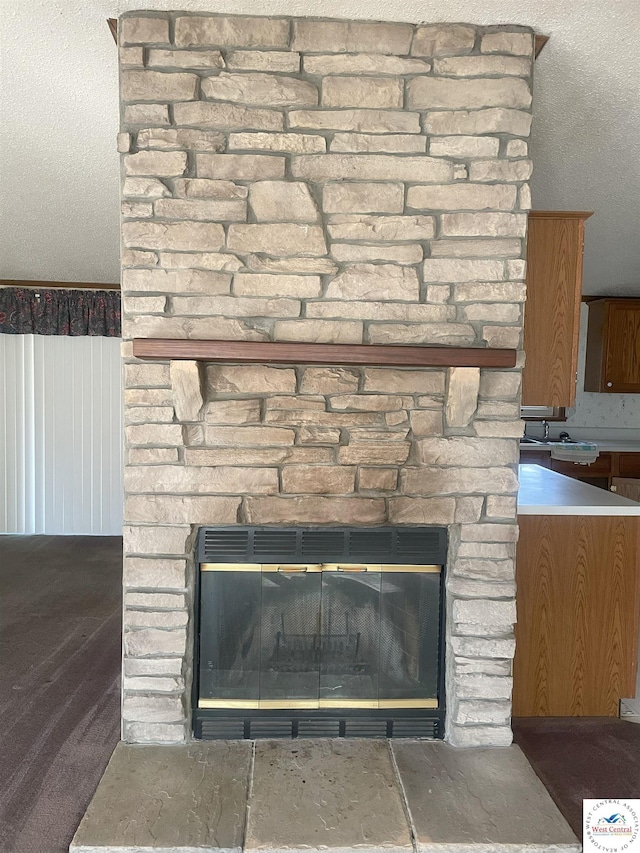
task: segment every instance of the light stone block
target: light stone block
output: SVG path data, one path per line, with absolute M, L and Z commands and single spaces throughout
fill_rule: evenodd
M 144 49 L 141 47 L 119 47 L 119 55 L 120 63 L 123 67 L 128 66 L 144 66 Z
M 131 448 L 128 453 L 128 460 L 129 464 L 163 464 L 178 463 L 178 452 L 177 448 Z
M 504 264 L 502 260 L 435 259 L 426 259 L 423 263 L 423 281 L 428 282 L 447 282 L 456 283 L 483 280 L 487 281 L 504 279 Z
M 326 139 L 321 135 L 297 133 L 248 133 L 230 133 L 229 138 L 229 150 L 261 150 L 288 153 L 311 153 L 324 152 L 326 148 Z
M 396 489 L 397 485 L 398 474 L 397 470 L 391 468 L 373 467 L 361 467 L 359 471 L 359 489 L 365 491 L 392 491 Z
M 359 378 L 357 372 L 345 368 L 335 367 L 306 367 L 303 373 L 300 388 L 302 393 L 318 394 L 323 395 L 353 391 L 358 390 Z
M 511 32 L 501 31 L 483 35 L 481 41 L 481 53 L 500 53 L 511 54 L 519 56 L 531 56 L 533 51 L 533 37 L 531 32 Z
M 452 721 L 460 725 L 499 725 L 510 726 L 511 705 L 509 701 L 490 701 L 479 699 L 463 699 L 454 704 L 452 711 Z
M 455 367 L 448 370 L 447 392 L 445 406 L 445 414 L 446 422 L 449 427 L 464 427 L 468 425 L 476 410 L 479 390 L 480 374 L 479 368 L 471 368 Z
M 518 538 L 518 527 L 514 524 L 504 524 L 486 523 L 488 524 L 464 525 L 461 529 L 461 539 L 465 542 L 485 542 L 489 543 L 510 542 L 516 542 Z M 493 491 L 488 487 L 485 491 L 489 493 Z M 511 491 L 515 492 L 516 488 Z
M 188 616 L 187 611 L 183 612 L 163 610 L 158 612 L 143 610 L 134 610 L 125 608 L 123 619 L 123 625 L 126 630 L 132 628 L 178 628 L 186 626 L 188 622 Z
M 455 655 L 462 655 L 469 658 L 486 659 L 502 659 L 511 660 L 515 652 L 515 639 L 511 638 L 492 639 L 488 639 L 480 637 L 466 637 L 452 636 L 449 641 L 452 650 Z
M 378 411 L 393 411 L 410 406 L 412 402 L 411 398 L 404 397 L 394 394 L 390 395 L 380 394 L 343 394 L 332 396 L 329 401 L 330 407 L 335 410 Z
M 233 70 L 266 71 L 277 72 L 290 72 L 295 73 L 300 70 L 300 54 L 296 52 L 284 51 L 238 50 L 234 50 L 227 53 L 226 68 Z
M 204 98 L 242 104 L 262 106 L 266 104 L 272 107 L 292 107 L 316 106 L 318 102 L 318 91 L 315 85 L 307 81 L 288 76 L 256 72 L 249 72 L 241 74 L 229 73 L 222 71 L 219 75 L 206 77 L 201 81 L 201 90 Z
M 431 496 L 465 494 L 484 494 L 487 490 L 497 494 L 516 493 L 518 486 L 516 475 L 510 468 L 458 468 L 452 467 L 444 469 L 429 467 L 415 468 L 407 467 L 401 473 L 401 489 L 406 495 Z M 464 525 L 465 529 L 474 525 Z
M 266 17 L 253 17 L 225 15 L 208 17 L 192 16 L 177 17 L 175 25 L 175 44 L 179 47 L 205 46 L 224 47 L 251 47 L 284 48 L 288 47 L 289 35 L 289 20 Z
M 252 317 L 257 316 L 296 317 L 300 316 L 300 303 L 296 300 L 280 298 L 273 299 L 255 298 L 208 296 L 176 296 L 171 299 L 173 315 L 196 316 L 202 315 L 208 317 L 219 315 L 226 317 Z
M 313 298 L 321 295 L 321 280 L 319 276 L 238 273 L 234 276 L 233 285 L 233 291 L 235 295 L 240 296 L 264 297 L 275 296 L 301 298 Z
M 411 50 L 412 55 L 432 57 L 470 53 L 474 46 L 476 33 L 474 27 L 460 24 L 439 24 L 417 27 L 414 37 Z
M 147 588 L 180 589 L 186 587 L 186 564 L 184 560 L 170 559 L 153 559 L 133 557 L 126 557 L 124 561 L 123 580 L 125 588 Z
M 173 408 L 170 406 L 127 406 L 125 412 L 125 423 L 171 423 L 173 420 Z
M 169 125 L 168 105 L 164 104 L 146 104 L 133 104 L 125 105 L 124 110 L 124 123 L 127 125 Z
M 514 519 L 516 516 L 517 502 L 516 497 L 510 497 L 489 495 L 486 500 L 485 514 L 487 518 L 506 519 Z
M 153 206 L 151 202 L 127 201 L 121 202 L 121 216 L 124 218 L 147 218 L 153 216 Z
M 285 223 L 276 225 L 262 224 L 234 225 L 229 226 L 227 245 L 229 249 L 241 252 L 264 252 L 275 255 L 288 256 L 300 254 L 322 256 L 326 254 L 326 246 L 322 229 L 318 226 Z
M 473 523 L 478 522 L 482 513 L 482 509 L 483 501 L 482 497 L 457 497 L 456 502 L 455 523 Z
M 136 337 L 207 340 L 241 340 L 256 341 L 268 339 L 267 332 L 254 327 L 254 320 L 243 322 L 242 320 L 223 317 L 179 317 L 156 317 L 150 315 L 146 317 L 133 316 L 125 324 L 125 336 Z
M 425 288 L 425 295 L 427 303 L 433 303 L 444 304 L 449 302 L 451 293 L 451 288 L 447 285 L 439 285 L 427 284 Z
M 455 497 L 416 498 L 410 497 L 391 497 L 389 501 L 389 521 L 398 524 L 452 524 L 455 516 Z
M 235 271 L 242 268 L 243 264 L 237 256 L 230 253 L 206 252 L 192 252 L 188 253 L 172 252 L 161 252 L 159 257 L 161 266 L 168 269 L 189 270 L 195 273 L 207 271 Z
M 144 722 L 175 722 L 184 720 L 184 713 L 181 697 L 165 696 L 129 696 L 125 695 L 123 699 L 122 715 L 124 720 Z
M 298 110 L 291 110 L 288 115 L 288 121 L 291 128 L 345 131 L 352 132 L 380 134 L 389 133 L 420 133 L 420 116 L 417 112 L 367 109 L 348 109 L 344 110 L 324 110 L 320 111 Z
M 454 622 L 480 625 L 487 624 L 511 626 L 516 622 L 516 608 L 515 601 L 467 600 L 457 599 L 452 602 L 452 617 Z
M 353 493 L 355 489 L 355 478 L 356 468 L 343 465 L 337 466 L 317 466 L 287 465 L 282 470 L 281 476 L 283 493 L 307 495 L 311 494 L 330 495 L 337 495 Z
M 378 323 L 369 327 L 369 342 L 373 344 L 427 344 L 461 346 L 473 343 L 475 339 L 475 332 L 470 325 L 457 323 L 437 324 L 424 324 L 420 323 L 406 324 Z
M 433 240 L 430 245 L 431 258 L 450 257 L 477 257 L 481 258 L 498 257 L 520 257 L 522 250 L 521 241 L 517 239 L 497 239 L 455 239 Z
M 526 277 L 526 260 L 520 259 L 506 261 L 507 279 L 524 280 Z
M 260 222 L 317 222 L 319 217 L 317 208 L 307 185 L 303 182 L 273 181 L 257 181 L 249 187 L 249 203 L 256 220 Z
M 483 674 L 471 674 L 467 675 L 460 675 L 457 680 L 457 696 L 462 699 L 507 700 L 511 698 L 512 686 L 512 679 L 509 677 L 494 677 Z
M 496 76 L 529 76 L 531 72 L 531 64 L 530 60 L 517 57 L 491 56 L 468 56 L 464 57 L 454 57 L 434 60 L 434 74 L 441 76 L 464 77 Z
M 306 52 L 351 53 L 365 52 L 396 55 L 406 55 L 409 51 L 414 27 L 408 24 L 396 23 L 342 21 L 323 21 L 295 19 L 293 25 L 293 36 L 292 49 Z
M 140 554 L 181 556 L 186 553 L 187 541 L 191 531 L 189 526 L 164 526 L 154 525 L 153 527 L 125 525 L 123 529 L 123 546 L 125 555 Z M 131 467 L 125 468 L 125 479 L 127 472 L 135 476 L 135 472 L 145 472 L 141 479 L 152 480 L 156 473 L 162 470 L 175 471 L 178 475 L 182 472 L 175 466 L 159 466 L 153 469 L 148 467 L 138 469 Z
M 122 278 L 122 288 L 125 293 L 132 292 L 157 292 L 169 294 L 175 294 L 200 293 L 212 295 L 217 294 L 229 294 L 231 287 L 231 275 L 220 272 L 215 272 L 195 269 L 173 270 L 156 269 L 154 270 L 124 270 Z M 129 298 L 125 297 L 125 307 Z
M 508 559 L 497 561 L 486 559 L 474 559 L 458 558 L 455 562 L 453 568 L 453 575 L 472 580 L 494 582 L 509 582 L 513 583 L 515 579 L 515 573 L 513 561 Z M 489 594 L 484 594 L 482 598 L 489 598 Z
M 417 215 L 395 216 L 366 216 L 354 214 L 337 214 L 330 217 L 328 228 L 329 236 L 335 240 L 343 240 L 396 241 L 425 240 L 433 237 L 435 232 L 435 218 L 431 216 Z M 325 198 L 329 187 L 325 191 Z
M 242 199 L 223 200 L 195 199 L 161 199 L 155 203 L 154 209 L 157 218 L 164 218 L 177 220 L 184 219 L 195 221 L 224 221 L 245 222 L 247 215 L 247 202 Z
M 359 322 L 332 320 L 315 320 L 306 319 L 302 320 L 276 321 L 274 327 L 274 339 L 282 341 L 303 342 L 309 342 L 345 344 L 362 343 L 363 335 L 363 324 Z
M 176 417 L 178 421 L 194 421 L 199 420 L 202 407 L 204 403 L 202 391 L 202 380 L 198 361 L 176 361 L 170 362 L 170 377 Z
M 292 157 L 291 170 L 293 177 L 315 181 L 350 180 L 444 182 L 452 179 L 452 164 L 437 158 L 406 156 L 354 154 L 326 154 L 322 155 L 301 155 Z
M 424 465 L 455 466 L 461 465 L 478 468 L 518 464 L 518 448 L 512 440 L 486 439 L 463 436 L 453 436 L 447 438 L 431 437 L 422 439 L 416 443 L 417 458 Z M 473 368 L 453 368 L 457 370 L 476 370 Z M 424 413 L 412 412 L 412 417 Z M 430 414 L 440 414 L 438 411 Z
M 394 75 L 417 74 L 427 74 L 431 69 L 431 63 L 422 60 L 396 56 L 389 56 L 373 53 L 350 53 L 346 54 L 304 55 L 304 71 L 308 74 L 320 75 L 343 74 L 385 74 Z
M 138 493 L 178 495 L 187 493 L 196 494 L 272 494 L 278 491 L 277 469 L 273 468 L 247 468 L 220 466 L 211 470 L 178 466 L 130 466 L 124 469 L 125 489 L 130 494 Z M 185 554 L 185 541 L 190 529 L 176 528 L 135 527 L 130 534 L 125 530 L 125 551 L 154 554 Z M 221 432 L 225 428 L 218 427 L 208 435 L 210 442 L 214 432 L 218 437 L 218 444 L 293 443 L 293 430 L 270 428 L 255 428 L 245 427 L 246 438 L 242 435 L 233 442 L 230 434 Z M 230 428 L 232 433 L 240 432 L 239 428 Z M 180 534 L 184 540 L 179 544 Z M 287 433 L 292 435 L 288 440 Z
M 326 184 L 323 189 L 322 202 L 324 213 L 401 213 L 404 206 L 404 192 L 402 184 L 386 183 L 347 182 Z
M 520 210 L 529 211 L 532 207 L 531 192 L 530 188 L 528 184 L 520 187 L 518 191 L 518 207 Z
M 183 125 L 201 127 L 211 127 L 226 131 L 237 130 L 283 130 L 284 126 L 283 112 L 270 109 L 253 108 L 226 103 L 209 103 L 202 101 L 175 103 L 173 109 L 176 125 Z
M 322 82 L 322 103 L 324 107 L 399 108 L 403 107 L 403 85 L 400 79 L 387 77 L 343 76 L 329 76 Z
M 167 630 L 148 628 L 125 631 L 124 636 L 124 648 L 126 656 L 133 657 L 184 656 L 187 642 L 186 629 Z
M 124 377 L 125 387 L 170 387 L 169 368 L 168 364 L 154 364 L 125 364 L 124 369 Z
M 356 465 L 360 464 L 371 465 L 401 465 L 406 462 L 410 448 L 408 443 L 402 442 L 369 442 L 353 443 L 339 447 L 338 458 L 341 465 Z
M 124 154 L 124 166 L 126 175 L 143 175 L 161 177 L 181 176 L 185 171 L 187 164 L 187 153 L 180 152 L 140 151 L 134 154 Z
M 490 558 L 491 559 L 512 559 L 515 555 L 515 546 L 511 543 L 460 542 L 457 548 L 457 553 L 458 557 Z M 511 501 L 516 498 L 503 498 L 499 496 L 490 496 L 495 500 L 502 500 Z
M 496 212 L 492 213 L 443 213 L 441 219 L 441 236 L 450 237 L 488 237 L 525 237 L 527 228 L 527 216 L 523 214 Z
M 285 158 L 264 155 L 246 154 L 196 154 L 196 170 L 199 178 L 207 178 L 252 181 L 263 179 L 276 179 L 284 177 Z
M 194 99 L 196 95 L 196 84 L 198 79 L 195 74 L 183 73 L 168 73 L 145 70 L 129 70 L 121 72 L 120 83 L 120 93 L 122 102 L 135 101 L 185 101 Z
M 489 347 L 496 348 L 504 348 L 519 349 L 522 336 L 522 326 L 497 326 L 491 325 L 482 327 L 482 337 L 487 343 Z
M 131 17 L 125 16 L 119 21 L 118 32 L 118 39 L 120 44 L 163 43 L 169 43 L 169 23 L 167 19 L 158 17 Z
M 161 744 L 172 745 L 184 744 L 187 736 L 184 723 L 177 724 L 167 723 L 157 723 L 127 722 L 123 725 L 123 739 L 126 743 L 153 745 Z M 77 853 L 84 853 L 81 847 Z M 72 847 L 73 853 L 77 850 Z
M 512 744 L 513 738 L 511 726 L 484 726 L 480 725 L 466 726 L 450 725 L 448 741 L 451 746 L 463 748 L 484 747 L 508 747 Z M 578 847 L 568 848 L 573 853 L 578 853 Z M 543 849 L 550 852 L 550 847 L 545 844 Z
M 177 150 L 189 149 L 215 152 L 224 150 L 225 144 L 225 136 L 221 133 L 210 131 L 181 128 L 146 128 L 138 131 L 137 138 L 137 146 L 142 149 Z
M 521 373 L 518 371 L 511 372 L 484 370 L 481 373 L 480 390 L 480 397 L 489 399 L 498 398 L 510 398 L 517 397 L 520 391 L 521 379 Z
M 125 519 L 130 522 L 208 524 L 214 522 L 220 524 L 236 524 L 241 499 L 237 497 L 162 495 L 130 495 L 125 500 Z
M 419 287 L 417 275 L 415 270 L 389 264 L 354 264 L 333 279 L 329 284 L 325 295 L 327 299 L 397 300 L 417 302 L 419 297 Z
M 491 304 L 500 302 L 509 303 L 517 303 L 524 302 L 526 297 L 526 289 L 524 283 L 502 282 L 459 282 L 453 289 L 453 302 L 485 302 Z
M 124 675 L 127 677 L 136 677 L 155 676 L 180 678 L 182 675 L 183 662 L 181 658 L 174 657 L 156 658 L 127 658 L 124 662 Z
M 374 525 L 386 522 L 385 501 L 381 498 L 337 497 L 313 496 L 276 497 L 264 498 L 249 497 L 245 499 L 244 506 L 247 522 L 251 524 L 335 524 Z
M 352 133 L 335 133 L 330 144 L 330 152 L 343 153 L 424 153 L 426 146 L 426 140 L 423 136 L 408 134 L 389 134 L 383 135 Z
M 276 393 L 294 393 L 296 389 L 296 376 L 293 369 L 285 367 L 271 367 L 255 364 L 257 365 L 207 365 L 207 381 L 209 394 L 255 394 L 266 395 Z
M 125 178 L 122 187 L 122 195 L 131 198 L 161 198 L 171 195 L 171 190 L 161 181 L 156 178 Z
M 423 76 L 414 78 L 407 83 L 407 105 L 409 109 L 478 109 L 496 107 L 516 109 L 529 108 L 531 104 L 531 92 L 527 81 L 519 78 L 500 78 L 466 79 L 440 78 Z
M 351 301 L 322 299 L 317 301 L 306 303 L 306 318 L 321 318 L 375 320 L 396 320 L 412 322 L 432 323 L 439 322 L 444 323 L 455 319 L 455 307 L 446 305 L 418 304 L 409 302 L 367 301 L 357 300 Z
M 526 159 L 520 159 L 518 160 L 479 160 L 470 164 L 469 178 L 473 181 L 485 182 L 502 181 L 522 182 L 530 179 L 532 172 L 532 164 L 530 160 Z
M 481 421 L 479 420 L 474 423 L 474 428 L 478 436 L 489 437 L 497 437 L 519 439 L 524 435 L 525 422 L 520 420 L 504 422 L 502 421 Z
M 462 158 L 497 157 L 499 148 L 499 139 L 493 137 L 461 136 L 435 137 L 430 140 L 429 149 L 430 156 L 436 156 Z
M 180 178 L 173 181 L 174 195 L 180 198 L 233 200 L 238 199 L 246 199 L 248 195 L 248 188 L 229 180 Z
M 116 145 L 117 151 L 120 153 L 128 153 L 130 149 L 131 145 L 131 134 L 122 132 L 117 134 Z
M 339 262 L 347 262 L 386 261 L 404 265 L 413 265 L 423 260 L 423 251 L 422 246 L 416 244 L 410 245 L 368 244 L 356 245 L 348 243 L 333 243 L 331 247 L 331 256 Z
M 338 267 L 333 261 L 326 257 L 270 258 L 250 254 L 244 258 L 247 269 L 262 273 L 287 273 L 333 275 L 338 271 Z
M 298 433 L 298 440 L 300 444 L 314 445 L 318 444 L 322 445 L 327 444 L 331 445 L 339 443 L 340 439 L 340 430 L 326 427 L 302 427 Z
M 199 51 L 177 50 L 151 49 L 149 52 L 148 67 L 158 67 L 198 69 L 215 69 L 224 68 L 225 64 L 220 51 L 215 50 Z
M 364 373 L 364 390 L 372 392 L 376 391 L 402 393 L 435 394 L 443 394 L 445 387 L 445 371 L 434 369 L 424 369 L 420 370 L 396 368 L 365 368 Z
M 439 111 L 430 109 L 424 120 L 424 129 L 427 134 L 446 135 L 452 134 L 475 135 L 490 133 L 504 133 L 528 138 L 530 130 L 532 117 L 530 113 L 521 110 L 498 108 L 489 108 L 487 104 L 481 104 L 482 108 L 475 110 L 455 110 Z M 484 81 L 479 81 L 480 86 Z
M 216 251 L 224 245 L 225 236 L 223 227 L 218 224 L 186 221 L 161 223 L 129 221 L 122 224 L 122 235 L 125 246 L 135 248 L 186 251 Z
M 260 403 L 259 399 L 231 399 L 229 400 L 213 400 L 208 403 L 205 413 L 205 421 L 208 423 L 219 424 L 233 424 L 260 423 Z
M 502 323 L 515 323 L 520 321 L 521 317 L 521 304 L 495 303 L 486 302 L 467 305 L 460 309 L 461 311 L 460 318 L 468 320 L 472 322 L 483 322 L 492 321 Z
M 184 690 L 184 679 L 173 677 L 158 677 L 152 676 L 148 677 L 142 676 L 133 677 L 125 676 L 123 683 L 123 688 L 127 693 L 131 692 L 174 693 L 180 690 Z
M 516 203 L 516 187 L 503 184 L 488 185 L 476 184 L 409 186 L 407 194 L 407 206 L 415 209 L 442 210 L 446 211 L 457 210 L 471 210 L 475 211 L 484 209 L 503 210 L 512 210 Z

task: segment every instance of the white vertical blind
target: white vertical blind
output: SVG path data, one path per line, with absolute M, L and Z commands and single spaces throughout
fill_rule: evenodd
M 122 436 L 120 339 L 111 338 L 1 334 L 0 339 L 0 533 L 25 533 L 120 535 L 122 526 Z

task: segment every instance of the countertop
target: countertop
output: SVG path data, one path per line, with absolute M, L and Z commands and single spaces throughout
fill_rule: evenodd
M 518 515 L 581 515 L 614 516 L 640 516 L 640 503 L 636 502 L 537 465 L 523 464 L 519 466 L 520 489 L 518 499 Z
M 597 445 L 599 452 L 621 452 L 640 453 L 640 441 L 620 440 L 596 440 L 592 441 L 584 440 L 578 440 L 577 444 L 584 442 Z M 545 444 L 534 444 L 520 443 L 520 451 L 529 450 L 538 452 L 541 451 L 551 453 L 552 446 Z M 563 446 L 570 448 L 577 445 L 570 442 Z

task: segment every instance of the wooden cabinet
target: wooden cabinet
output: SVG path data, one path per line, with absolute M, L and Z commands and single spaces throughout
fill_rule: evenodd
M 640 393 L 640 298 L 619 299 L 609 298 L 589 300 L 589 312 L 585 376 L 585 391 L 608 393 Z
M 582 278 L 582 266 L 585 220 L 593 214 L 589 212 L 545 211 L 531 211 L 529 216 L 527 250 L 527 298 L 524 315 L 524 346 L 526 362 L 523 374 L 523 392 L 522 405 L 533 406 L 568 407 L 574 404 L 575 399 Z
M 563 516 L 524 516 L 519 516 L 520 536 L 517 548 L 516 576 L 518 595 L 518 614 L 514 668 L 513 713 L 518 716 L 618 716 L 620 698 L 632 697 L 635 692 L 639 603 L 638 552 L 640 519 L 635 517 Z

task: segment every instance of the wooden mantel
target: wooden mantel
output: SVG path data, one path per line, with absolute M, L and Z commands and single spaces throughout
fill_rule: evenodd
M 439 346 L 412 346 L 308 343 L 157 339 L 135 338 L 133 342 L 133 356 L 140 359 L 187 360 L 215 362 L 298 364 L 321 364 L 410 367 L 470 367 L 513 368 L 516 363 L 516 350 L 506 349 Z

